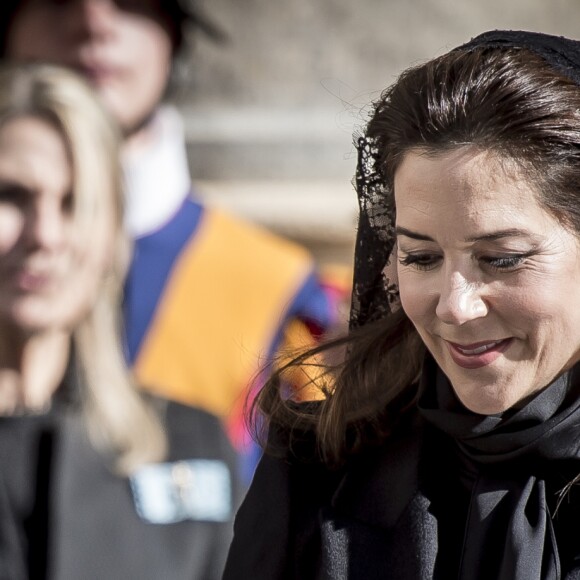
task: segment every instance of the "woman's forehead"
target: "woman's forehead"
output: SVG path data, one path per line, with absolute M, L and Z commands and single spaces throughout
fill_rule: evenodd
M 41 190 L 48 186 L 55 190 L 68 192 L 72 185 L 72 176 L 69 152 L 61 133 L 53 125 L 38 117 L 24 116 L 10 120 L 0 127 L 0 176 L 5 180 L 13 180 L 32 190 Z
M 461 232 L 464 239 L 489 236 L 493 232 L 519 228 L 542 231 L 556 220 L 540 203 L 538 193 L 533 183 L 513 164 L 500 162 L 496 155 L 483 151 L 467 151 L 459 150 L 436 156 L 414 152 L 408 153 L 395 175 L 394 191 L 397 211 L 397 226 L 412 230 L 448 230 L 456 233 Z

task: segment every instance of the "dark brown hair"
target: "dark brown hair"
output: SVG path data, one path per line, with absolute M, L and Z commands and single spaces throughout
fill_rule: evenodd
M 385 195 L 393 197 L 394 174 L 409 150 L 418 149 L 434 155 L 466 146 L 487 150 L 516 165 L 539 193 L 540 203 L 580 236 L 580 88 L 571 80 L 557 72 L 540 57 L 525 49 L 480 48 L 471 50 L 457 50 L 405 71 L 376 103 L 365 134 L 375 139 L 378 150 L 378 168 L 384 179 Z M 424 353 L 422 342 L 404 312 L 400 309 L 383 319 L 351 332 L 348 336 L 303 354 L 271 375 L 253 404 L 251 417 L 256 434 L 264 433 L 254 427 L 273 422 L 294 430 L 315 429 L 321 457 L 330 464 L 340 464 L 347 456 L 388 435 L 397 420 L 414 404 Z M 307 370 L 311 366 L 321 368 L 313 379 L 324 400 L 315 405 L 297 405 L 293 397 L 283 397 L 284 373 L 298 365 Z M 346 345 L 346 356 L 340 364 L 332 366 L 320 360 L 325 354 Z

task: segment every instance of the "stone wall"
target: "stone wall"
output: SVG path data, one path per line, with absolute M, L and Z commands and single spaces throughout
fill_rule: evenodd
M 495 28 L 520 28 L 580 37 L 580 2 L 573 0 L 199 0 L 209 16 L 227 32 L 230 41 L 220 46 L 197 37 L 184 67 L 176 102 L 185 115 L 191 166 L 201 196 L 308 244 L 322 260 L 349 262 L 355 225 L 356 202 L 350 181 L 355 165 L 351 134 L 364 123 L 367 105 L 406 67 L 437 55 L 485 30 Z

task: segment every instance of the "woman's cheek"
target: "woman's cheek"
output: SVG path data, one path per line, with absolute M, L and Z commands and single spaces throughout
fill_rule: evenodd
M 22 235 L 23 221 L 21 214 L 16 208 L 10 207 L 3 207 L 0 203 L 0 257 L 13 249 Z
M 429 295 L 430 293 L 426 291 L 427 287 L 427 283 L 416 280 L 416 277 L 411 273 L 399 273 L 399 292 L 402 308 L 410 319 L 414 322 L 419 321 L 427 316 L 432 305 L 433 297 Z

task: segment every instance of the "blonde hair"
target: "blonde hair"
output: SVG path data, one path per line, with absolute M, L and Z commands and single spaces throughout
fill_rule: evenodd
M 124 279 L 131 248 L 123 229 L 123 214 L 122 175 L 120 164 L 120 138 L 118 130 L 87 84 L 73 73 L 55 66 L 40 64 L 0 65 L 0 125 L 15 117 L 32 116 L 46 120 L 57 128 L 67 143 L 72 166 L 74 220 L 90 244 L 89 233 L 97 215 L 112 205 L 114 217 L 114 250 L 110 270 L 104 278 L 92 308 L 73 331 L 74 352 L 81 375 L 81 401 L 89 436 L 94 446 L 104 453 L 113 454 L 117 471 L 127 475 L 143 463 L 163 459 L 166 448 L 165 436 L 154 412 L 135 388 L 125 362 L 121 342 L 120 306 Z

